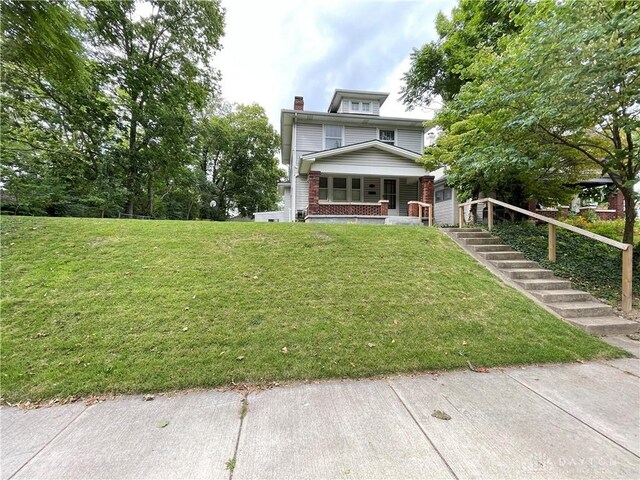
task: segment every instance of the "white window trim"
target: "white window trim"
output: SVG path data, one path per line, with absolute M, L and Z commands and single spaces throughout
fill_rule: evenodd
M 374 101 L 370 100 L 348 100 L 348 113 L 367 114 L 373 114 L 374 108 Z M 368 102 L 369 106 L 369 110 L 367 111 L 363 110 L 363 104 Z M 353 110 L 353 104 L 358 104 L 358 110 Z
M 380 138 L 380 130 L 385 130 L 394 131 L 394 141 L 393 145 L 397 147 L 398 135 L 398 129 L 388 128 L 379 128 L 378 126 L 376 134 L 376 139 L 384 143 L 389 144 L 388 142 L 383 142 Z
M 344 125 L 330 124 L 323 124 L 323 135 L 322 139 L 323 145 L 323 150 L 327 150 L 326 143 L 326 127 L 340 127 L 342 133 L 341 144 L 342 142 L 341 147 L 345 146 L 345 129 Z M 334 138 L 336 137 L 331 137 Z
M 327 200 L 319 200 L 319 203 L 334 203 L 333 194 L 333 181 L 334 177 L 342 178 L 346 178 L 347 185 L 346 200 L 337 200 L 334 202 L 341 203 L 363 203 L 365 195 L 363 186 L 364 186 L 364 176 L 344 175 L 331 175 L 333 176 L 325 175 L 320 175 L 328 179 L 327 194 Z M 360 179 L 360 200 L 352 200 L 352 179 Z

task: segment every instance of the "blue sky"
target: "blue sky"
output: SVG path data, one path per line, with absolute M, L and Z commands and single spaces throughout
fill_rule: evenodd
M 453 0 L 389 0 L 385 1 L 331 0 L 320 1 L 284 0 L 259 1 L 251 0 L 221 0 L 227 10 L 226 17 L 227 26 L 222 49 L 213 63 L 222 71 L 222 93 L 226 100 L 241 103 L 257 102 L 265 108 L 272 124 L 279 130 L 279 113 L 281 108 L 292 108 L 294 95 L 304 96 L 306 110 L 325 111 L 335 88 L 387 91 L 391 94 L 380 113 L 387 116 L 409 116 L 415 118 L 431 118 L 432 112 L 428 110 L 407 112 L 398 100 L 402 75 L 409 67 L 409 56 L 412 50 L 436 38 L 434 20 L 439 10 L 448 14 L 457 1 Z

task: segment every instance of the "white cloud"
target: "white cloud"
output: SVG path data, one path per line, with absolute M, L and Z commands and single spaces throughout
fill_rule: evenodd
M 406 112 L 398 99 L 402 76 L 408 69 L 411 49 L 435 38 L 434 19 L 439 10 L 449 11 L 456 0 L 364 2 L 343 0 L 325 1 L 315 0 L 305 1 L 283 0 L 279 1 L 223 0 L 223 5 L 226 9 L 226 34 L 222 41 L 223 47 L 213 64 L 222 71 L 222 95 L 228 101 L 240 103 L 258 103 L 264 107 L 272 124 L 279 130 L 280 108 L 292 108 L 294 95 L 304 95 L 307 109 L 325 110 L 335 88 L 357 89 L 366 84 L 369 88 L 392 93 L 382 109 L 382 115 L 418 118 L 430 118 L 432 114 L 427 111 Z M 386 19 L 374 17 L 383 11 L 394 13 L 393 21 L 402 21 L 402 25 L 386 24 Z M 363 65 L 378 76 L 377 81 L 364 71 Z M 355 29 L 369 24 L 377 26 L 368 30 Z M 351 38 L 359 32 L 364 32 L 365 38 Z M 349 28 L 353 19 L 353 28 Z

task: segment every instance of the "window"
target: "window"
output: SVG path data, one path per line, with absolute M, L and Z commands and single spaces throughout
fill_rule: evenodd
M 333 178 L 333 182 L 332 197 L 333 201 L 347 201 L 347 178 Z
M 342 126 L 337 126 L 325 125 L 325 149 L 337 148 L 342 146 L 342 136 L 343 130 Z
M 451 200 L 452 196 L 452 190 L 449 188 L 444 188 L 446 189 L 439 190 L 435 192 L 435 202 L 437 203 L 445 201 Z
M 367 102 L 356 101 L 352 100 L 350 101 L 349 102 L 349 106 L 350 112 L 359 113 L 361 112 L 366 113 L 370 113 L 371 111 L 371 102 L 367 101 Z
M 321 176 L 319 180 L 319 201 L 346 202 L 361 202 L 363 197 L 362 186 L 364 181 L 359 177 L 323 177 Z
M 361 179 L 359 178 L 352 178 L 351 181 L 351 201 L 354 202 L 360 202 L 362 198 L 361 191 L 362 193 L 361 184 Z
M 319 182 L 319 200 L 328 200 L 328 177 L 320 177 Z
M 380 129 L 379 132 L 379 140 L 387 144 L 394 145 L 395 143 L 395 130 L 386 130 Z

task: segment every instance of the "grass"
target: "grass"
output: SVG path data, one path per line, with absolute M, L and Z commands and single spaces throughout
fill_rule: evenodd
M 222 223 L 166 221 L 135 221 L 65 218 L 2 217 L 2 364 L 0 387 L 5 401 L 29 401 L 95 394 L 147 392 L 228 385 L 234 382 L 262 382 L 341 377 L 361 377 L 392 373 L 467 368 L 468 360 L 476 367 L 571 361 L 624 356 L 623 352 L 565 324 L 497 280 L 436 229 L 346 225 Z

